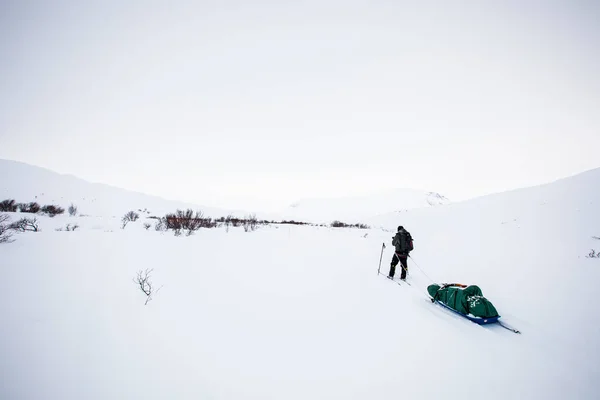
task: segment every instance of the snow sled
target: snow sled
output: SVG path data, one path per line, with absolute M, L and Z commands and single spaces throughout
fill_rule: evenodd
M 436 303 L 449 310 L 475 323 L 479 325 L 485 325 L 494 323 L 498 322 L 500 315 L 493 317 L 486 318 L 463 314 L 457 311 L 440 301 L 432 299 L 431 298 L 432 302 Z
M 497 324 L 515 333 L 521 332 L 506 325 L 499 321 L 500 316 L 496 309 L 490 301 L 484 297 L 479 287 L 475 285 L 468 286 L 463 284 L 442 284 L 442 286 L 435 284 L 427 287 L 432 303 L 436 303 L 445 308 L 479 325 Z
M 496 322 L 500 316 L 491 302 L 483 296 L 481 289 L 475 285 L 466 285 L 453 283 L 455 284 L 443 284 L 442 286 L 435 284 L 428 286 L 427 290 L 433 301 L 454 312 L 480 325 Z

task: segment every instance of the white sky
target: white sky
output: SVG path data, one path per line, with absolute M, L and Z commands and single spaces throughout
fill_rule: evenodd
M 23 161 L 87 179 L 169 198 L 223 206 L 281 207 L 304 197 L 337 196 L 396 188 L 435 190 L 454 200 L 541 183 L 600 166 L 600 3 L 592 1 L 476 1 L 402 2 L 397 0 L 244 1 L 155 2 L 149 1 L 0 1 L 0 158 Z

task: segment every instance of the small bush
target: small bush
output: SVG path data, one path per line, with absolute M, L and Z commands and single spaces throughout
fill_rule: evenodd
M 340 228 L 338 227 L 351 228 L 367 229 L 371 228 L 368 225 L 360 223 L 353 224 L 349 224 L 336 220 L 330 224 L 331 227 Z
M 32 218 L 21 218 L 21 219 L 15 222 L 10 225 L 10 228 L 16 231 L 23 232 L 27 231 L 38 232 L 39 230 L 39 225 L 36 218 L 30 219 Z
M 17 210 L 17 205 L 13 199 L 8 199 L 1 202 L 0 203 L 0 212 L 16 212 Z
M 174 213 L 167 214 L 162 220 L 167 230 L 169 229 L 173 230 L 177 237 L 180 235 L 182 231 L 185 231 L 188 236 L 201 228 L 214 228 L 218 224 L 210 218 L 205 218 L 200 210 L 195 212 L 190 209 L 184 210 L 178 210 Z
M 154 269 L 146 269 L 145 271 L 139 270 L 137 274 L 136 278 L 133 279 L 134 282 L 144 294 L 146 296 L 146 300 L 144 304 L 147 305 L 150 300 L 152 300 L 152 296 L 156 294 L 163 286 L 155 290 L 153 283 L 151 281 L 151 274 Z
M 124 215 L 121 220 L 122 224 L 122 228 L 123 230 L 130 221 L 131 221 L 135 222 L 139 217 L 139 213 L 138 215 L 135 211 L 130 211 Z
M 165 222 L 164 223 L 163 219 L 158 219 L 158 221 L 156 222 L 154 227 L 155 231 L 163 232 L 167 230 Z
M 245 233 L 246 232 L 253 231 L 257 229 L 258 221 L 255 214 L 249 214 L 251 215 L 247 215 L 243 221 L 243 225 Z
M 589 254 L 585 257 L 590 258 L 600 258 L 600 252 L 597 252 L 593 249 L 591 249 Z M 594 236 L 592 236 L 593 239 L 600 240 L 600 237 Z
M 65 228 L 57 228 L 56 231 L 75 231 L 78 227 L 79 229 L 79 225 L 75 224 L 71 225 L 72 224 L 67 224 Z
M 129 211 L 129 212 L 125 214 L 124 218 L 126 218 L 130 221 L 134 222 L 138 220 L 139 219 L 139 215 L 137 212 L 133 211 Z
M 232 216 L 229 221 L 230 224 L 234 227 L 238 227 L 242 225 L 243 223 L 242 219 L 236 218 Z
M 151 224 L 149 223 L 144 223 L 143 226 L 145 229 L 145 230 L 149 230 L 149 229 L 151 226 Z
M 68 209 L 68 212 L 70 216 L 74 216 L 76 215 L 78 211 L 77 207 L 73 204 L 71 204 Z
M 18 204 L 18 208 L 21 213 L 31 213 L 35 214 L 41 211 L 41 206 L 36 202 L 31 202 L 29 203 L 20 203 Z
M 63 214 L 65 210 L 62 208 L 58 206 L 54 205 L 46 205 L 41 208 L 41 212 L 50 216 L 51 217 L 53 217 L 57 215 Z
M 221 222 L 225 225 L 226 231 L 227 232 L 229 232 L 229 229 L 232 224 L 233 215 L 228 215 L 226 218 L 222 217 L 222 221 Z
M 305 222 L 301 222 L 293 220 L 282 220 L 284 221 L 280 221 L 279 224 L 285 224 L 302 225 L 307 225 L 309 224 Z
M 588 255 L 585 257 L 590 258 L 600 258 L 600 252 L 596 252 L 593 248 Z
M 0 215 L 0 243 L 9 243 L 13 241 L 12 239 L 13 233 L 10 222 L 10 217 L 7 215 Z

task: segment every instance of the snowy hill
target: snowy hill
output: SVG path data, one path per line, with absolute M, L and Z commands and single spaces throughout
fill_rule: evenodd
M 101 184 L 91 183 L 70 175 L 64 175 L 42 168 L 15 161 L 0 160 L 0 201 L 6 199 L 13 199 L 19 202 L 37 202 L 41 204 L 56 204 L 66 209 L 73 202 L 78 208 L 80 213 L 92 216 L 115 216 L 120 217 L 129 210 L 147 210 L 146 214 L 163 215 L 167 212 L 172 212 L 179 208 L 184 209 L 191 208 L 195 210 L 200 209 L 207 215 L 215 217 L 225 216 L 229 211 L 212 207 L 208 207 L 164 199 Z
M 467 202 L 390 213 L 362 221 L 383 228 L 370 230 L 274 225 L 247 232 L 240 228 L 204 229 L 189 237 L 143 229 L 138 221 L 121 230 L 115 219 L 97 220 L 103 229 L 84 226 L 75 232 L 54 231 L 69 221 L 84 220 L 67 216 L 40 217 L 42 232 L 17 234 L 15 243 L 0 244 L 0 375 L 0 398 L 126 399 L 335 399 L 463 399 L 465 395 L 489 399 L 595 399 L 599 390 L 600 333 L 596 283 L 600 280 L 600 259 L 585 258 L 591 248 L 600 249 L 600 209 L 600 169 L 546 185 L 478 198 Z M 482 328 L 431 303 L 425 290 L 432 281 L 477 284 L 494 304 L 505 322 L 524 332 L 518 336 L 495 325 Z M 387 273 L 392 255 L 391 234 L 402 223 L 415 237 L 415 249 L 409 262 L 409 285 L 397 285 L 376 273 L 383 242 L 387 243 L 380 271 Z M 150 268 L 157 293 L 150 302 L 132 281 L 138 271 Z
M 361 220 L 365 218 L 396 211 L 404 211 L 408 209 L 445 205 L 451 203 L 448 199 L 438 193 L 404 189 L 398 189 L 390 191 L 360 196 L 337 198 L 304 199 L 293 204 L 282 213 L 285 219 L 289 219 L 322 223 L 328 223 L 334 220 L 339 220 L 350 223 L 362 222 Z
M 18 202 L 26 202 L 35 201 L 41 204 L 56 204 L 66 208 L 73 202 L 78 207 L 81 214 L 95 216 L 121 216 L 129 210 L 147 210 L 146 215 L 159 215 L 179 209 L 200 209 L 207 215 L 218 217 L 230 214 L 241 216 L 248 214 L 253 210 L 233 210 L 186 203 L 130 191 L 102 184 L 92 183 L 71 175 L 64 175 L 42 168 L 19 162 L 0 159 L 0 176 L 4 176 L 0 184 L 0 201 L 7 199 L 14 199 Z M 393 211 L 448 204 L 448 199 L 436 193 L 402 189 L 364 196 L 324 199 L 310 199 L 299 201 L 282 212 L 261 212 L 255 213 L 260 219 L 279 220 L 283 219 L 319 223 L 329 223 L 336 219 L 346 222 L 358 222 L 362 219 Z

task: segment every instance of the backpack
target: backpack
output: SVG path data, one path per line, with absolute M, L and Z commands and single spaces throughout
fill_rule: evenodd
M 414 249 L 413 240 L 411 235 L 407 230 L 399 231 L 393 239 L 392 243 L 395 247 L 397 253 L 408 253 Z

